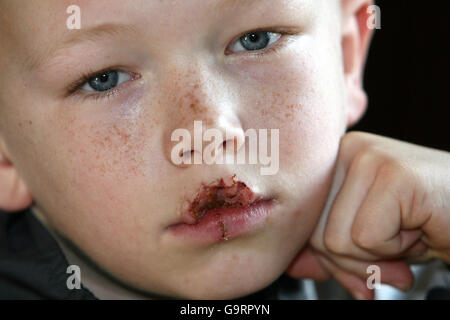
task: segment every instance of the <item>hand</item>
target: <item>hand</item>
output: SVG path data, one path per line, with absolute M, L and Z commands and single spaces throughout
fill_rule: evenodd
M 357 299 L 373 299 L 374 292 L 366 285 L 366 279 L 371 275 L 366 272 L 369 265 L 379 265 L 381 272 L 381 282 L 392 285 L 402 290 L 408 290 L 413 285 L 413 277 L 408 262 L 415 261 L 425 261 L 436 257 L 450 263 L 450 153 L 427 148 L 363 132 L 350 132 L 342 138 L 334 177 L 328 199 L 318 224 L 308 245 L 297 256 L 287 271 L 290 276 L 323 280 L 332 276 Z

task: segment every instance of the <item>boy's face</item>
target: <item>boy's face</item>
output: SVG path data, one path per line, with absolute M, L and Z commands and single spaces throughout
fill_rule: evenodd
M 231 298 L 248 294 L 266 286 L 281 274 L 311 235 L 327 196 L 340 139 L 346 129 L 348 117 L 341 42 L 339 1 L 321 0 L 268 0 L 246 1 L 216 0 L 76 1 L 81 10 L 81 30 L 69 30 L 66 25 L 68 7 L 73 1 L 31 0 L 1 0 L 0 115 L 0 138 L 3 142 L 3 150 L 25 183 L 36 204 L 50 225 L 76 245 L 106 271 L 133 287 L 170 296 L 194 298 Z M 234 176 L 263 197 L 275 200 L 264 223 L 233 237 L 199 242 L 172 232 L 172 226 L 180 222 L 180 213 L 187 199 L 193 200 L 204 185 Z M 178 128 L 192 130 L 194 120 L 202 121 L 204 127 L 241 132 L 250 129 L 279 129 L 279 172 L 274 175 L 263 176 L 256 165 L 175 165 L 171 160 L 171 133 Z M 119 82 L 112 90 L 99 92 L 79 80 L 105 70 L 118 70 Z M 267 48 L 249 51 L 236 41 L 240 36 L 255 30 L 273 32 L 275 40 Z

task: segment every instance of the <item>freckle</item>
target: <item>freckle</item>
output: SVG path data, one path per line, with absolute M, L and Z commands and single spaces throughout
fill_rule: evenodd
M 208 118 L 205 120 L 205 124 L 208 126 L 212 126 L 214 124 L 214 120 L 212 118 Z
M 114 125 L 113 128 L 117 136 L 121 137 L 121 138 L 126 144 L 128 140 L 129 140 L 131 136 L 130 134 L 123 131 L 118 128 L 117 125 Z
M 22 127 L 22 122 L 19 122 L 18 125 L 21 129 Z
M 29 125 L 32 125 L 34 123 L 30 120 L 28 121 Z

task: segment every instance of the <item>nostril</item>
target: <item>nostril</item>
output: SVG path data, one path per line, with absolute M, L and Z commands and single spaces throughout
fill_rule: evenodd
M 233 139 L 230 139 L 223 142 L 222 145 L 223 150 L 226 150 L 227 146 L 232 148 L 235 153 L 239 148 L 238 144 L 238 140 L 235 136 Z
M 193 156 L 195 151 L 193 150 L 186 151 L 180 150 L 179 155 L 180 158 L 183 158 L 186 157 L 189 153 L 192 158 Z

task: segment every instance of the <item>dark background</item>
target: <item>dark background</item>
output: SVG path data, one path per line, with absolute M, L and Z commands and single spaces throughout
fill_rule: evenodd
M 381 8 L 381 29 L 376 30 L 370 51 L 365 74 L 365 87 L 369 97 L 369 106 L 364 118 L 351 129 L 369 132 L 434 148 L 450 151 L 450 114 L 449 110 L 450 76 L 449 62 L 450 24 L 450 1 L 446 0 L 432 1 L 382 0 L 375 2 Z

